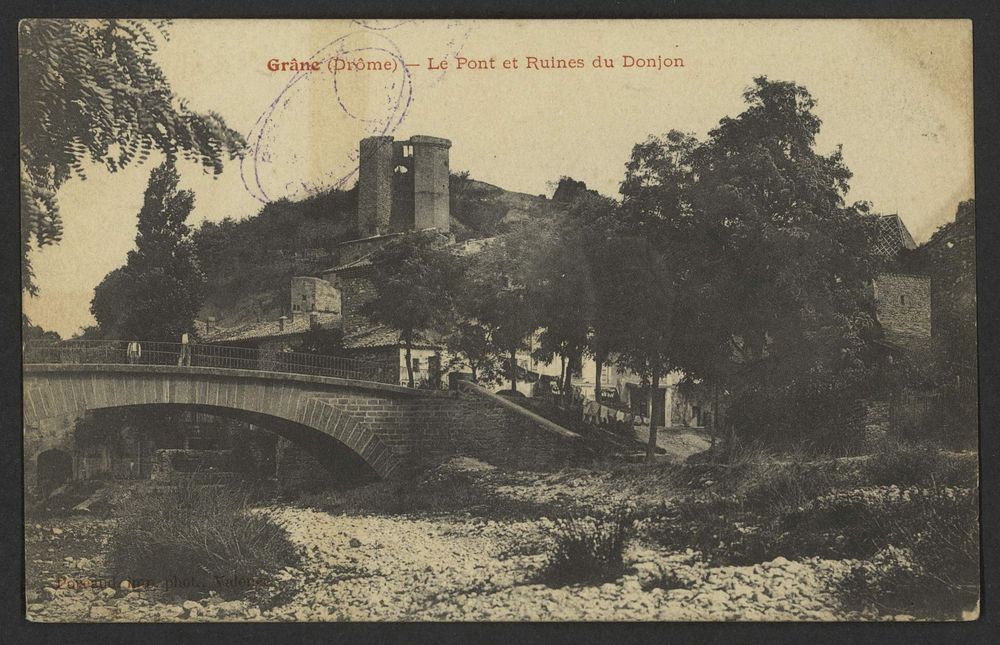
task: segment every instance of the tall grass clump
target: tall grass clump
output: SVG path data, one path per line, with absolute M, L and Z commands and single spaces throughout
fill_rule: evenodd
M 879 446 L 864 463 L 862 478 L 866 484 L 882 485 L 886 484 L 932 486 L 950 485 L 966 487 L 976 486 L 978 479 L 978 467 L 977 456 L 973 453 L 958 454 L 946 452 L 929 444 L 915 444 L 904 441 L 889 441 Z
M 577 517 L 555 519 L 552 531 L 553 544 L 538 578 L 540 582 L 556 587 L 579 583 L 588 584 L 604 582 L 618 578 L 624 571 L 623 555 L 625 544 L 634 532 L 635 523 L 633 511 L 630 507 L 623 506 L 603 518 Z
M 251 488 L 235 485 L 199 485 L 188 480 L 169 486 L 137 490 L 117 500 L 115 510 L 118 520 L 110 538 L 108 561 L 110 572 L 117 577 L 142 584 L 162 584 L 172 589 L 214 590 L 221 594 L 241 592 L 258 585 L 280 569 L 298 564 L 298 550 L 271 512 L 254 507 L 255 493 Z
M 840 584 L 839 590 L 846 605 L 856 607 L 873 607 L 884 613 L 897 614 L 904 613 L 937 619 L 952 619 L 973 608 L 979 598 L 980 566 L 978 488 L 939 487 L 930 489 L 911 488 L 903 489 L 894 488 L 875 503 L 858 504 L 865 509 L 864 521 L 879 538 L 874 545 L 886 547 L 853 568 Z

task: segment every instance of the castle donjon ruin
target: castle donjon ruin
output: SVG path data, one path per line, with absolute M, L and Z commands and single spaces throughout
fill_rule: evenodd
M 358 192 L 358 226 L 360 235 L 364 237 L 431 228 L 446 232 L 449 228 L 449 152 L 451 141 L 433 136 L 415 135 L 408 140 L 396 141 L 390 136 L 377 136 L 361 139 L 360 146 Z

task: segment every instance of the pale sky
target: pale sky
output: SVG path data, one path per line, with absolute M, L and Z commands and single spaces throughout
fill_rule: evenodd
M 353 186 L 358 139 L 371 134 L 428 134 L 452 139 L 451 167 L 510 190 L 542 195 L 562 174 L 571 176 L 608 195 L 615 195 L 633 144 L 676 128 L 701 137 L 723 117 L 742 111 L 742 93 L 757 75 L 804 84 L 818 102 L 816 112 L 824 122 L 817 147 L 824 154 L 843 144 L 845 162 L 854 173 L 850 200 L 869 200 L 879 212 L 898 212 L 919 243 L 952 217 L 959 201 L 973 197 L 971 21 L 762 20 L 576 21 L 429 21 L 177 20 L 157 57 L 177 95 L 197 111 L 216 111 L 255 145 L 245 162 L 231 162 L 217 179 L 203 174 L 196 165 L 181 164 L 182 186 L 197 193 L 192 222 L 254 215 L 265 199 L 300 198 L 310 191 L 336 185 Z M 93 166 L 86 181 L 72 179 L 58 193 L 65 229 L 62 243 L 32 254 L 41 296 L 25 299 L 25 311 L 35 323 L 68 336 L 94 321 L 88 311 L 94 288 L 106 273 L 123 264 L 134 243 L 136 218 L 150 169 L 162 159 L 112 174 Z M 331 73 L 326 64 L 332 58 L 396 62 L 394 70 Z M 300 75 L 266 69 L 269 59 L 321 61 L 322 70 Z M 657 70 L 621 67 L 624 57 L 683 59 L 683 66 Z M 528 57 L 582 59 L 582 69 L 526 69 Z M 456 69 L 458 58 L 495 60 L 496 69 Z M 591 62 L 598 56 L 614 60 L 613 69 L 595 69 Z M 448 70 L 430 70 L 429 59 L 450 61 Z M 518 58 L 518 69 L 503 69 L 503 60 Z

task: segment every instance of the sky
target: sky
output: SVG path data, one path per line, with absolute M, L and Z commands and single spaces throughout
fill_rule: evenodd
M 380 133 L 403 139 L 418 133 L 452 139 L 451 169 L 510 190 L 549 195 L 557 178 L 568 175 L 607 195 L 616 195 L 633 144 L 675 128 L 702 137 L 723 118 L 743 111 L 742 93 L 757 75 L 803 84 L 817 101 L 815 112 L 824 121 L 816 148 L 825 155 L 842 144 L 845 162 L 854 174 L 848 199 L 870 201 L 877 212 L 898 212 L 918 243 L 927 239 L 937 227 L 953 218 L 958 202 L 973 197 L 971 22 L 962 20 L 360 21 L 330 20 L 178 20 L 156 55 L 175 93 L 197 112 L 217 112 L 251 144 L 245 159 L 229 162 L 220 176 L 205 175 L 197 165 L 180 163 L 181 187 L 196 192 L 192 223 L 253 216 L 268 200 L 296 199 L 333 186 L 351 188 L 356 178 L 358 139 Z M 57 192 L 64 223 L 63 241 L 31 254 L 41 295 L 24 299 L 25 312 L 37 324 L 67 336 L 94 322 L 88 310 L 94 287 L 134 249 L 136 219 L 150 170 L 162 160 L 154 156 L 146 163 L 113 173 L 89 164 L 86 180 L 71 179 Z M 317 71 L 289 71 L 304 60 L 320 63 Z M 653 65 L 624 67 L 628 58 L 653 60 Z M 552 58 L 565 60 L 565 68 L 543 68 Z M 597 58 L 610 60 L 615 67 L 593 67 Z

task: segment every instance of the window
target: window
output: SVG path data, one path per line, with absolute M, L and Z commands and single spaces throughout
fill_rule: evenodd
M 900 305 L 905 306 L 906 304 L 906 302 L 905 295 L 901 294 L 900 297 Z
M 413 371 L 416 372 L 420 371 L 420 359 L 418 358 L 411 358 L 411 363 Z
M 402 155 L 405 159 L 413 156 L 413 145 L 404 145 L 402 148 Z

